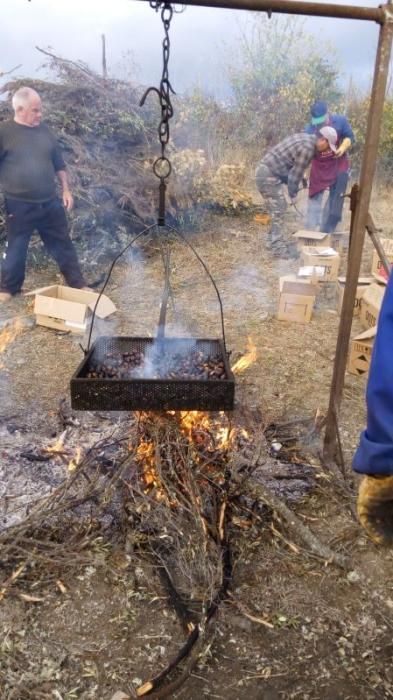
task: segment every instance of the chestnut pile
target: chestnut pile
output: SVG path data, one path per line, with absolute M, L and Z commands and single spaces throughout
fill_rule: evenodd
M 125 380 L 130 379 L 171 379 L 186 380 L 190 379 L 207 380 L 220 380 L 226 378 L 225 366 L 221 353 L 207 354 L 200 350 L 193 350 L 186 354 L 182 352 L 172 352 L 168 349 L 159 349 L 149 348 L 148 353 L 137 350 L 125 352 L 116 351 L 110 352 L 99 358 L 92 358 L 86 377 L 94 379 L 101 378 L 109 378 Z

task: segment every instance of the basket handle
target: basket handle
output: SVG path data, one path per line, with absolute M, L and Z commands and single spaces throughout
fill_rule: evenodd
M 120 252 L 114 259 L 111 264 L 102 288 L 99 293 L 92 312 L 92 320 L 90 326 L 86 350 L 81 344 L 80 346 L 85 355 L 89 352 L 90 348 L 93 328 L 96 316 L 96 311 L 101 297 L 104 292 L 116 264 L 123 255 L 138 239 L 152 230 L 158 225 L 155 223 L 144 229 L 131 240 Z M 181 232 L 172 227 L 166 226 L 172 232 L 189 247 L 205 271 L 213 286 L 217 296 L 220 314 L 222 339 L 225 353 L 228 357 L 229 354 L 226 347 L 226 343 L 224 317 L 222 300 L 217 285 L 206 264 L 194 247 Z M 165 332 L 166 314 L 170 291 L 169 277 L 170 275 L 170 268 L 169 264 L 170 258 L 170 251 L 165 258 L 165 285 L 161 304 L 157 335 L 159 339 L 163 339 Z
M 121 251 L 113 260 L 110 266 L 109 270 L 107 274 L 102 288 L 100 291 L 92 312 L 92 320 L 90 326 L 87 345 L 87 348 L 83 348 L 82 344 L 80 346 L 85 355 L 89 352 L 94 322 L 96 317 L 96 311 L 101 297 L 104 292 L 107 285 L 111 276 L 113 270 L 115 266 L 118 261 L 123 255 L 135 242 L 138 239 L 148 232 L 157 225 L 155 223 L 144 229 L 131 240 Z
M 224 320 L 223 306 L 221 297 L 217 286 L 215 281 L 206 264 L 194 247 L 187 239 L 182 233 L 173 227 L 167 226 L 167 228 L 174 232 L 191 250 L 195 256 L 202 266 L 210 280 L 214 288 L 216 293 L 220 311 L 221 329 L 223 344 L 225 353 L 228 357 L 229 354 L 226 347 L 225 327 Z M 168 293 L 169 295 L 169 288 Z

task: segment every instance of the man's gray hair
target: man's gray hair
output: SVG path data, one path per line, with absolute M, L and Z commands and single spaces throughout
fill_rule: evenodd
M 39 97 L 38 93 L 33 89 L 29 87 L 20 87 L 14 94 L 12 98 L 12 106 L 15 112 L 21 107 L 26 107 L 33 97 Z

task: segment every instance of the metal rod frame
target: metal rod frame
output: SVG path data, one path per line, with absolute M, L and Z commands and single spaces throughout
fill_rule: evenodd
M 388 278 L 391 270 L 391 266 L 382 245 L 378 235 L 378 230 L 376 227 L 372 216 L 369 214 L 366 226 L 366 230 L 372 242 L 384 269 L 385 272 Z
M 358 186 L 354 187 L 351 198 L 351 209 L 350 244 L 348 254 L 346 281 L 338 333 L 326 424 L 324 446 L 324 458 L 326 463 L 332 462 L 336 453 L 338 416 L 343 390 L 355 299 L 366 229 L 369 219 L 369 210 L 373 181 L 375 174 L 384 103 L 392 44 L 393 32 L 393 0 L 377 8 L 336 5 L 329 3 L 306 2 L 295 0 L 185 0 L 184 5 L 266 12 L 270 16 L 274 13 L 328 17 L 368 21 L 374 21 L 380 25 L 378 46 L 375 63 L 363 158 Z
M 377 22 L 379 25 L 384 23 L 384 16 L 383 5 L 376 8 L 346 5 L 338 5 L 331 3 L 307 2 L 295 0 L 186 0 L 180 4 L 188 6 L 197 6 L 222 9 L 243 10 L 259 12 L 276 13 L 327 17 L 343 19 L 351 19 Z
M 346 282 L 337 340 L 335 357 L 326 424 L 324 446 L 324 458 L 327 463 L 332 461 L 335 456 L 337 440 L 337 424 L 344 383 L 356 290 L 360 269 L 366 229 L 369 218 L 369 210 L 373 181 L 375 174 L 379 141 L 393 36 L 393 15 L 391 2 L 381 8 L 385 14 L 385 20 L 380 29 L 371 96 L 363 157 L 358 189 L 351 221 L 351 237 L 348 255 Z

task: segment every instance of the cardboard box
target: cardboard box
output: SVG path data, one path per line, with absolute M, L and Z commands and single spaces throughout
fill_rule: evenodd
M 331 240 L 330 244 L 333 249 L 341 255 L 342 255 L 344 251 L 348 250 L 349 246 L 349 232 L 334 232 L 329 235 Z
M 393 239 L 380 238 L 380 242 L 382 246 L 386 256 L 391 265 L 393 262 Z M 381 261 L 376 250 L 373 251 L 371 273 L 381 274 L 381 270 L 384 269 Z
M 299 230 L 293 234 L 293 238 L 296 240 L 299 251 L 303 247 L 318 246 L 322 246 L 331 247 L 331 239 L 330 235 L 324 232 L 307 230 Z
M 377 282 L 381 284 L 386 285 L 388 281 L 388 276 L 386 272 L 385 271 L 384 267 L 381 267 L 379 273 L 373 273 L 373 279 L 377 281 Z
M 80 334 L 86 330 L 89 316 L 94 309 L 99 293 L 92 292 L 60 285 L 54 285 L 30 291 L 26 296 L 35 295 L 34 306 L 34 312 L 36 316 L 36 324 L 48 327 Z M 112 301 L 106 296 L 102 294 L 95 314 L 100 318 L 105 318 L 114 312 L 116 308 Z
M 362 333 L 351 339 L 349 352 L 347 369 L 351 374 L 360 375 L 366 374 L 369 369 L 372 353 L 373 344 L 376 333 L 376 326 L 370 328 Z
M 321 281 L 326 282 L 337 281 L 340 262 L 340 256 L 332 247 L 317 247 L 303 247 L 301 250 L 301 258 L 303 266 L 315 266 L 324 268 L 324 274 Z
M 353 316 L 356 317 L 360 315 L 361 302 L 364 292 L 369 285 L 374 281 L 374 277 L 358 277 L 358 283 L 356 293 L 355 302 L 353 312 Z M 338 277 L 337 284 L 337 312 L 341 314 L 346 278 L 344 277 Z
M 309 281 L 299 280 L 295 275 L 281 276 L 279 281 L 280 289 L 279 305 L 277 316 L 278 320 L 295 322 L 300 323 L 308 323 L 311 318 L 316 296 L 318 289 L 317 285 L 313 284 Z
M 312 266 L 303 266 L 299 268 L 296 277 L 296 279 L 300 281 L 309 281 L 316 285 L 320 281 L 322 281 L 324 277 L 325 271 L 324 267 Z
M 371 328 L 377 324 L 379 314 L 386 287 L 384 285 L 380 285 L 376 283 L 373 283 L 367 287 L 363 294 L 360 310 L 360 322 L 364 328 Z

